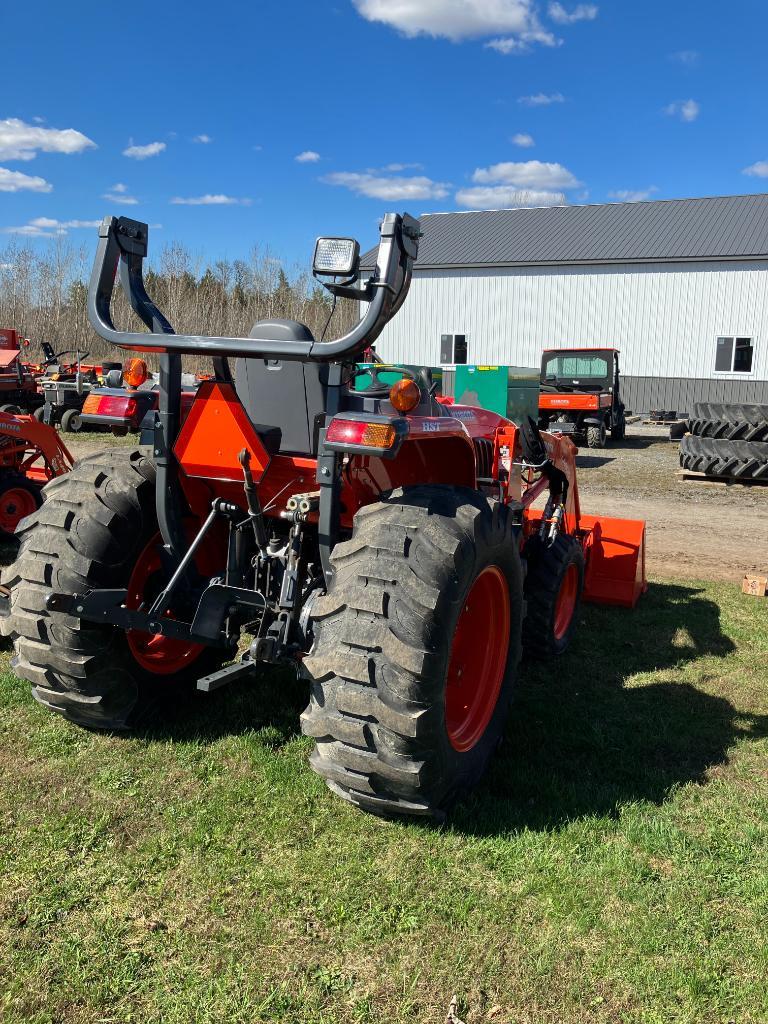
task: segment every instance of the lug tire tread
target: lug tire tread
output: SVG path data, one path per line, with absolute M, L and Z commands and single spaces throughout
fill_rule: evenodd
M 310 704 L 302 715 L 302 731 L 316 741 L 310 764 L 336 794 L 365 810 L 382 815 L 442 817 L 448 804 L 474 779 L 444 778 L 435 738 L 444 728 L 443 690 L 446 647 L 451 641 L 442 624 L 444 614 L 460 600 L 462 575 L 473 569 L 477 549 L 513 552 L 521 580 L 516 536 L 509 510 L 468 489 L 439 486 L 427 486 L 395 491 L 386 499 L 357 512 L 352 540 L 336 545 L 331 558 L 336 574 L 328 594 L 318 599 L 313 609 L 315 644 L 304 665 L 312 681 Z M 520 608 L 513 603 L 509 665 L 516 666 L 520 655 L 519 625 Z
M 702 472 L 710 476 L 731 477 L 738 479 L 751 479 L 768 481 L 768 443 L 728 440 L 703 437 L 690 434 L 682 438 L 680 448 L 680 464 L 683 469 L 693 472 Z

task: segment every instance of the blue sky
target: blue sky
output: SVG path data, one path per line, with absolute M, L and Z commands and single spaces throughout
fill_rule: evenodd
M 388 209 L 422 212 L 768 191 L 768 63 L 765 58 L 768 6 L 759 1 L 736 3 L 609 0 L 597 4 L 524 0 L 273 0 L 113 4 L 42 2 L 3 5 L 3 84 L 0 101 L 0 249 L 14 236 L 47 240 L 61 232 L 74 244 L 94 245 L 93 223 L 107 213 L 124 213 L 155 225 L 150 247 L 178 240 L 204 258 L 240 257 L 257 244 L 290 261 L 308 261 L 317 233 L 353 234 L 367 247 L 375 238 L 377 218 Z

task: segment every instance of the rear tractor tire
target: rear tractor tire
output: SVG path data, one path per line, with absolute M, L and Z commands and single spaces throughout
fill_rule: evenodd
M 584 583 L 585 561 L 581 544 L 577 538 L 561 533 L 548 548 L 537 536 L 528 541 L 526 548 L 527 569 L 525 585 L 526 615 L 523 624 L 523 648 L 525 654 L 535 658 L 545 659 L 563 654 L 568 648 L 577 620 Z
M 315 643 L 304 664 L 312 680 L 311 702 L 302 716 L 302 731 L 317 741 L 310 764 L 334 792 L 364 810 L 384 816 L 420 816 L 441 820 L 452 803 L 478 782 L 501 739 L 508 714 L 521 649 L 522 577 L 517 536 L 508 507 L 490 502 L 473 490 L 440 486 L 422 486 L 395 491 L 383 501 L 357 511 L 351 540 L 337 545 L 331 557 L 335 575 L 327 595 L 318 599 L 313 610 Z
M 603 421 L 599 426 L 593 425 L 587 426 L 586 435 L 587 446 L 592 449 L 601 449 L 606 447 L 606 439 L 607 433 L 605 424 Z
M 141 722 L 162 698 L 176 692 L 219 664 L 225 655 L 195 645 L 97 624 L 46 608 L 46 596 L 52 591 L 70 594 L 100 589 L 127 587 L 129 606 L 138 607 L 142 588 L 158 587 L 157 522 L 154 509 L 155 467 L 139 450 L 108 450 L 78 461 L 71 472 L 46 484 L 44 504 L 20 525 L 20 550 L 15 561 L 2 572 L 2 583 L 10 592 L 9 612 L 0 620 L 0 633 L 13 639 L 15 650 L 12 666 L 17 675 L 31 682 L 35 699 L 76 724 L 92 728 L 123 730 Z

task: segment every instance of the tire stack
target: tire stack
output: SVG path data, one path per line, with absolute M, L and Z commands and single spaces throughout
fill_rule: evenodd
M 768 482 L 768 405 L 744 404 L 728 404 L 704 402 L 695 405 L 689 433 L 682 438 L 680 449 L 680 464 L 684 470 L 714 477 Z

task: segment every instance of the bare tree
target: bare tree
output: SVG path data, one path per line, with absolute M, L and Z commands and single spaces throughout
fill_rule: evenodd
M 254 249 L 247 260 L 219 261 L 205 267 L 183 246 L 174 242 L 162 249 L 155 263 L 150 262 L 146 275 L 147 289 L 178 332 L 208 335 L 246 336 L 257 320 L 279 317 L 305 322 L 316 337 L 320 337 L 334 308 L 330 297 L 303 268 L 287 268 L 267 251 Z M 87 320 L 86 305 L 88 268 L 85 250 L 75 249 L 64 238 L 57 238 L 44 250 L 14 240 L 0 252 L 0 326 L 13 328 L 30 341 L 30 358 L 37 358 L 42 341 L 48 341 L 56 350 L 73 349 L 90 352 L 91 360 L 118 359 L 122 356 L 95 334 Z M 340 300 L 326 335 L 330 340 L 346 332 L 358 318 L 356 303 Z M 121 292 L 116 290 L 112 313 L 116 324 L 124 329 L 142 329 Z M 205 358 L 185 360 L 189 369 L 208 368 Z

